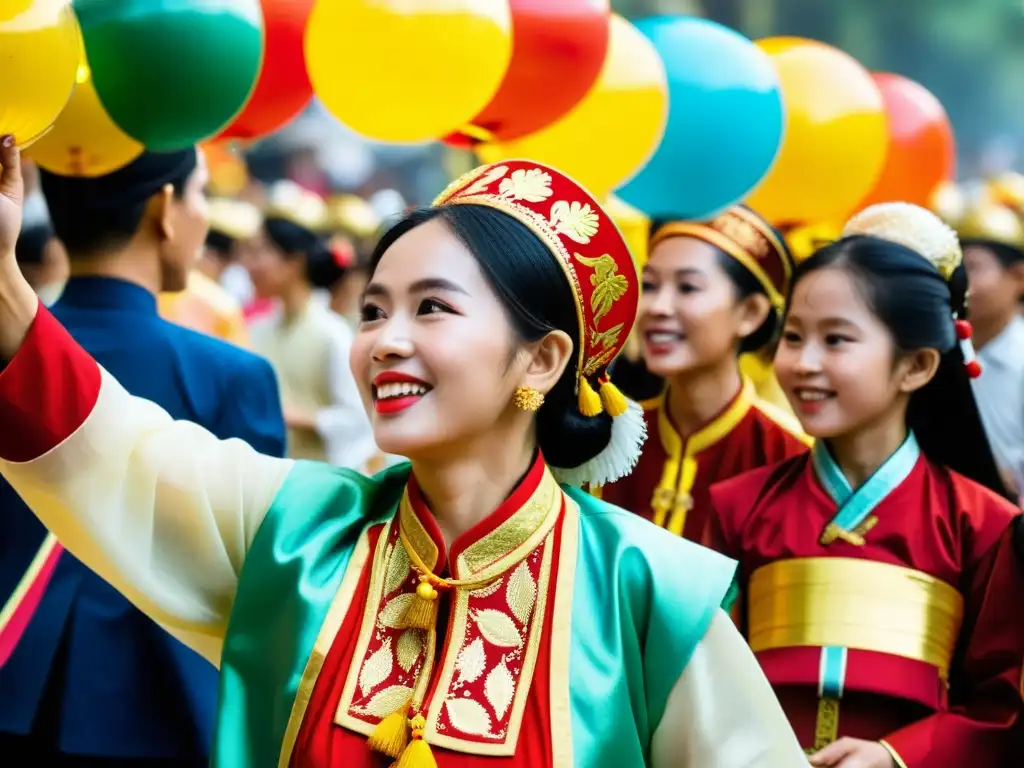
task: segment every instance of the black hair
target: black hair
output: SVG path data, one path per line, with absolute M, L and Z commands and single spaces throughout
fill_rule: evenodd
M 457 204 L 413 211 L 405 216 L 382 236 L 370 258 L 369 269 L 371 277 L 384 254 L 403 234 L 434 219 L 443 222 L 475 257 L 486 279 L 502 305 L 515 334 L 524 342 L 537 341 L 553 330 L 561 330 L 570 336 L 575 351 L 561 378 L 547 395 L 537 415 L 538 444 L 549 464 L 561 468 L 574 468 L 597 456 L 610 442 L 612 419 L 605 413 L 589 418 L 578 410 L 576 388 L 580 334 L 574 295 L 563 271 L 550 251 L 532 231 L 513 217 L 489 207 L 469 204 Z
M 215 253 L 220 260 L 227 261 L 231 260 L 232 250 L 235 243 L 235 239 L 224 233 L 210 228 L 205 243 L 207 248 Z
M 736 301 L 740 302 L 754 295 L 768 296 L 766 289 L 750 270 L 737 259 L 712 244 L 708 243 L 715 251 L 718 263 L 733 285 Z M 739 354 L 757 352 L 769 346 L 774 340 L 780 328 L 779 316 L 773 306 L 759 327 L 740 340 Z M 651 234 L 652 241 L 658 231 L 674 221 L 670 219 L 652 221 Z M 777 240 L 781 243 L 785 242 L 781 235 L 776 231 Z M 791 260 L 787 251 L 782 257 Z
M 20 233 L 16 243 L 15 254 L 17 263 L 24 265 L 41 265 L 44 261 L 46 246 L 54 236 L 53 228 L 46 224 L 41 224 L 24 228 Z
M 40 170 L 41 187 L 46 200 L 55 233 L 73 258 L 85 258 L 124 247 L 136 234 L 150 201 L 165 185 L 170 184 L 176 199 L 182 199 L 187 182 L 197 167 L 197 156 L 194 147 L 170 153 L 144 152 L 129 164 L 107 175 L 98 177 L 67 177 Z
M 976 481 L 1007 498 L 1013 498 L 1004 485 L 984 430 L 954 325 L 954 317 L 964 318 L 966 311 L 967 277 L 962 263 L 947 282 L 932 264 L 911 248 L 876 237 L 859 235 L 847 237 L 826 246 L 798 265 L 794 274 L 791 291 L 808 274 L 824 268 L 840 268 L 852 276 L 867 304 L 892 335 L 897 355 L 928 347 L 942 354 L 939 368 L 932 380 L 911 396 L 906 424 L 915 434 L 923 452 L 929 459 Z
M 304 257 L 306 278 L 314 287 L 328 289 L 332 288 L 345 274 L 346 270 L 338 262 L 325 239 L 309 229 L 287 219 L 276 217 L 268 217 L 264 223 L 266 234 L 274 245 L 284 254 L 285 258 Z

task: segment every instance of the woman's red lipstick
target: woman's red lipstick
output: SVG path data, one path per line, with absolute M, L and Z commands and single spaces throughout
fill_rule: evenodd
M 396 371 L 384 371 L 376 376 L 373 380 L 373 399 L 375 410 L 382 415 L 392 415 L 403 411 L 420 401 L 431 389 L 430 385 L 418 378 Z

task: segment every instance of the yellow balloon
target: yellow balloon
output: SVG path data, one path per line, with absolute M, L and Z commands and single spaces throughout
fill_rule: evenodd
M 70 100 L 49 131 L 33 144 L 26 154 L 41 167 L 53 173 L 68 176 L 95 177 L 111 173 L 128 164 L 141 154 L 144 147 L 119 129 L 105 111 L 96 92 L 83 48 L 82 61 L 78 69 L 77 84 Z
M 0 134 L 12 134 L 19 145 L 25 147 L 39 137 L 54 121 L 67 103 L 74 87 L 80 54 L 81 40 L 77 22 L 68 0 L 0 0 L 0 81 L 3 91 L 0 113 Z
M 512 43 L 510 0 L 319 0 L 311 15 L 306 32 L 305 45 L 307 67 L 314 89 L 324 106 L 343 123 L 366 138 L 396 143 L 429 141 L 442 138 L 466 124 L 487 105 L 500 86 L 511 59 Z
M 661 60 L 652 44 L 630 23 L 620 16 L 612 14 L 608 54 L 602 72 L 590 92 L 564 117 L 538 132 L 506 143 L 486 144 L 477 147 L 478 156 L 487 163 L 516 158 L 527 158 L 555 167 L 585 186 L 596 197 L 605 198 L 644 166 L 659 144 L 664 131 L 668 113 L 667 77 Z
M 850 56 L 828 45 L 805 39 L 780 37 L 761 40 L 757 44 L 769 54 L 779 74 L 787 118 L 783 143 L 772 169 L 747 200 L 747 204 L 777 226 L 842 219 L 870 193 L 884 166 L 889 141 L 885 106 L 882 95 L 869 72 Z

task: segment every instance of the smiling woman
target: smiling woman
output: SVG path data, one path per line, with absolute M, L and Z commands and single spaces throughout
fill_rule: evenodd
M 676 538 L 555 478 L 579 483 L 613 480 L 633 467 L 644 432 L 638 409 L 609 384 L 604 371 L 630 332 L 639 291 L 629 251 L 610 219 L 587 192 L 552 168 L 514 161 L 478 169 L 450 186 L 431 209 L 409 215 L 380 242 L 350 359 L 380 447 L 412 459 L 371 479 L 320 464 L 270 459 L 236 442 L 224 442 L 129 395 L 70 339 L 5 262 L 0 264 L 0 358 L 10 359 L 0 381 L 1 470 L 67 548 L 222 669 L 216 767 L 370 767 L 393 757 L 401 768 L 531 766 L 761 768 L 800 764 L 803 757 L 755 660 L 720 606 L 727 605 L 736 564 L 724 557 Z M 0 241 L 13 243 L 18 223 L 14 197 L 0 199 Z M 10 149 L 0 158 L 8 185 L 18 156 Z

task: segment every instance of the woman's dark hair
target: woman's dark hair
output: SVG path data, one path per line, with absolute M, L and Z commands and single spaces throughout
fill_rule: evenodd
M 383 235 L 370 258 L 369 271 L 371 277 L 384 254 L 403 234 L 434 219 L 443 222 L 475 257 L 486 279 L 502 305 L 516 335 L 524 342 L 537 341 L 553 330 L 561 330 L 569 335 L 576 351 L 557 384 L 546 396 L 537 416 L 538 443 L 548 463 L 561 468 L 576 467 L 595 457 L 608 445 L 611 437 L 611 418 L 606 414 L 586 418 L 578 409 L 575 389 L 580 338 L 574 295 L 562 269 L 546 246 L 524 225 L 512 217 L 490 207 L 467 204 L 460 204 L 412 211 Z
M 792 283 L 793 289 L 808 273 L 827 268 L 842 269 L 851 275 L 870 309 L 890 331 L 898 355 L 926 348 L 937 349 L 942 356 L 938 371 L 930 382 L 911 396 L 907 417 L 908 427 L 913 430 L 924 454 L 933 461 L 956 471 L 986 486 L 1007 498 L 1013 498 L 1004 486 L 983 427 L 954 327 L 954 316 L 963 318 L 966 310 L 967 278 L 962 264 L 947 282 L 934 266 L 915 251 L 890 241 L 870 236 L 850 236 L 828 245 L 797 266 Z
M 319 288 L 330 289 L 344 276 L 346 271 L 338 262 L 325 239 L 312 231 L 287 219 L 274 217 L 268 217 L 263 224 L 269 238 L 278 249 L 283 252 L 286 258 L 304 257 L 306 277 L 313 286 Z
M 225 262 L 231 260 L 232 251 L 235 241 L 232 237 L 222 232 L 210 228 L 205 243 L 207 248 L 215 253 L 219 259 Z
M 757 278 L 742 263 L 719 248 L 709 243 L 715 250 L 718 263 L 733 285 L 737 302 L 742 301 L 751 296 L 759 294 L 768 297 L 767 292 Z M 760 351 L 772 343 L 780 327 L 778 314 L 772 308 L 761 325 L 750 334 L 741 339 L 739 350 L 740 354 Z M 651 234 L 652 239 L 660 229 L 673 222 L 667 219 L 652 221 Z M 776 232 L 778 242 L 784 242 L 782 236 Z

